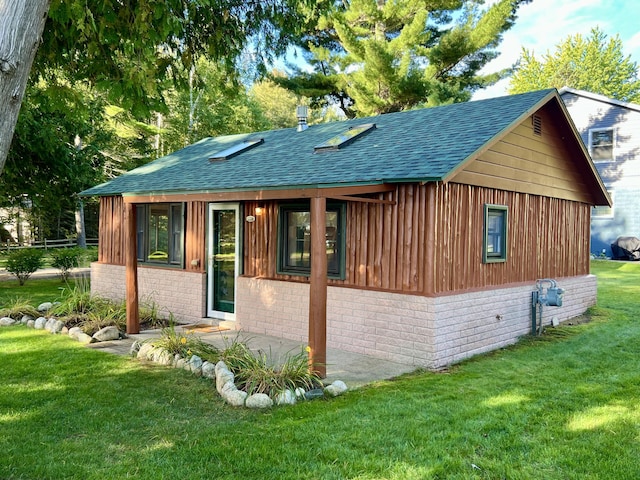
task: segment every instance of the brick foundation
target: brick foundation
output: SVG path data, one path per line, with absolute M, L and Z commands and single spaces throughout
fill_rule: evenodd
M 162 314 L 167 317 L 171 312 L 179 322 L 191 323 L 200 322 L 205 315 L 206 301 L 206 274 L 167 269 L 147 268 L 138 266 L 138 277 L 139 299 L 140 303 L 149 303 L 153 302 L 159 307 Z M 91 264 L 91 290 L 93 294 L 119 301 L 124 299 L 126 287 L 124 266 L 96 263 Z
M 348 288 L 328 287 L 327 297 L 327 347 L 334 348 L 428 368 L 435 369 L 457 362 L 468 357 L 512 344 L 531 331 L 531 293 L 534 289 L 534 285 L 528 285 L 433 297 L 426 297 Z M 304 284 L 240 277 L 238 283 L 237 328 L 250 332 L 275 336 L 305 342 L 308 338 L 308 308 L 309 286 Z M 543 322 L 546 326 L 554 315 L 561 321 L 580 315 L 590 306 L 595 304 L 597 283 L 594 275 L 558 279 L 558 285 L 566 290 L 563 307 L 544 307 Z

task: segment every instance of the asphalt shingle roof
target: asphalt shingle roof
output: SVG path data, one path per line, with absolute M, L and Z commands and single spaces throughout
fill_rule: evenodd
M 372 117 L 310 126 L 307 130 L 298 133 L 295 128 L 208 138 L 124 174 L 110 181 L 81 192 L 85 196 L 96 195 L 137 194 L 275 189 L 326 186 L 360 185 L 409 181 L 428 181 L 441 180 L 489 141 L 531 113 L 555 90 L 547 90 L 438 107 L 394 113 Z M 314 153 L 314 147 L 352 127 L 375 122 L 375 129 L 342 149 L 330 152 Z M 264 138 L 264 143 L 227 160 L 211 162 L 209 157 L 247 138 Z

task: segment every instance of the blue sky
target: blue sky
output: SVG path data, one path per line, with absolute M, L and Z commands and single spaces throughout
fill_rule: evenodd
M 619 36 L 623 43 L 625 55 L 630 55 L 632 60 L 640 66 L 640 0 L 535 0 L 519 8 L 518 18 L 513 28 L 503 36 L 503 40 L 498 49 L 502 54 L 488 66 L 490 72 L 511 66 L 519 57 L 523 47 L 534 52 L 539 59 L 545 53 L 555 51 L 555 46 L 568 36 L 577 34 L 588 35 L 591 29 L 597 26 L 610 37 Z M 477 99 L 505 95 L 508 87 L 508 80 L 503 80 L 497 84 L 473 95 Z

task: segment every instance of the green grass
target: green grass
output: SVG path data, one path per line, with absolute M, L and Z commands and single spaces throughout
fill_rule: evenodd
M 0 281 L 0 307 L 12 301 L 17 298 L 29 300 L 32 305 L 36 306 L 43 302 L 60 300 L 65 290 L 73 289 L 75 285 L 76 280 L 72 278 L 68 279 L 66 283 L 59 278 L 31 278 L 22 286 L 19 285 L 18 280 L 13 277 L 8 280 Z
M 557 329 L 539 339 L 524 339 L 519 345 L 467 361 L 442 374 L 420 373 L 372 385 L 331 400 L 321 400 L 259 412 L 225 406 L 209 382 L 181 371 L 150 365 L 83 347 L 67 338 L 19 327 L 0 328 L 0 478 L 157 479 L 266 479 L 270 478 L 293 479 L 623 479 L 640 478 L 638 455 L 640 437 L 640 264 L 593 262 L 593 271 L 599 275 L 600 304 L 591 323 Z

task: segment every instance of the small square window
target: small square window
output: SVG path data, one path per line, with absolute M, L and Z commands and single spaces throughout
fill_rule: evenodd
M 147 263 L 176 265 L 182 266 L 183 239 L 184 233 L 183 225 L 184 221 L 183 204 L 159 204 L 143 204 L 137 205 L 137 255 L 138 261 Z
M 508 210 L 507 206 L 485 204 L 484 209 L 484 234 L 483 257 L 483 263 L 488 263 L 505 262 L 507 258 L 507 244 Z
M 607 128 L 605 129 L 591 129 L 589 132 L 589 147 L 591 156 L 594 162 L 611 161 L 614 159 L 614 128 Z

